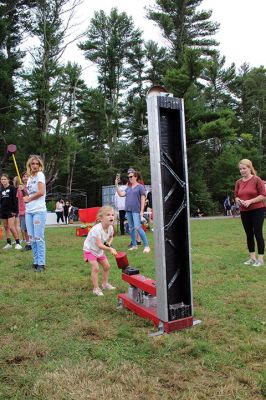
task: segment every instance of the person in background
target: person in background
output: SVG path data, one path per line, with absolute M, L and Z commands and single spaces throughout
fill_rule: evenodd
M 56 207 L 55 212 L 57 216 L 57 222 L 59 225 L 60 221 L 61 219 L 62 223 L 64 223 L 64 219 L 63 215 L 64 211 L 64 201 L 63 199 L 59 199 L 56 203 Z
M 63 211 L 65 223 L 68 224 L 69 222 L 69 216 L 70 202 L 66 200 L 66 201 L 63 207 Z
M 145 184 L 141 176 L 141 173 L 133 168 L 129 168 L 127 172 L 127 174 L 130 174 L 131 172 L 136 173 L 137 181 L 140 184 L 144 187 L 146 193 L 146 189 Z M 136 231 L 136 239 L 137 245 L 141 246 L 141 238 L 138 231 Z M 130 243 L 128 246 L 128 248 L 131 248 L 133 246 L 132 239 Z M 132 185 L 129 179 L 128 186 Z M 144 211 L 146 206 L 146 201 L 145 199 L 145 202 Z M 141 222 L 145 222 L 144 221 L 143 217 Z
M 203 213 L 201 212 L 200 208 L 196 208 L 198 209 L 195 211 L 194 217 L 199 218 L 203 217 Z
M 125 191 L 120 190 L 118 183 L 118 179 L 116 176 L 115 182 L 116 190 L 119 196 L 126 197 L 125 206 L 126 214 L 129 226 L 130 233 L 131 237 L 132 245 L 129 250 L 137 250 L 136 232 L 138 232 L 143 242 L 144 246 L 143 253 L 149 253 L 150 249 L 146 235 L 142 227 L 141 222 L 143 215 L 145 204 L 146 197 L 145 192 L 144 186 L 137 181 L 137 175 L 136 171 L 128 173 L 128 178 L 130 182 Z
M 91 276 L 93 287 L 93 293 L 97 296 L 103 296 L 103 292 L 99 286 L 98 278 L 99 270 L 99 263 L 103 268 L 102 289 L 113 290 L 116 288 L 108 282 L 110 265 L 104 251 L 109 251 L 111 255 L 117 255 L 116 250 L 111 245 L 113 239 L 114 231 L 113 225 L 115 220 L 114 215 L 114 209 L 109 206 L 104 206 L 99 209 L 97 216 L 97 223 L 91 228 L 85 241 L 83 248 L 84 260 L 90 263 L 91 267 Z
M 146 202 L 147 206 L 148 220 L 150 227 L 153 222 L 153 213 L 152 196 L 152 187 L 150 187 L 150 191 L 147 193 Z
M 236 215 L 236 204 L 237 204 L 233 198 L 231 201 L 231 212 L 233 217 L 237 216 Z
M 23 193 L 25 193 L 28 177 L 28 176 L 27 172 L 24 172 L 21 177 L 22 181 L 22 185 L 19 185 L 17 192 L 18 204 L 18 211 L 20 227 L 21 232 L 23 241 L 26 242 L 26 245 L 22 251 L 27 251 L 31 250 L 31 246 L 28 234 L 27 232 L 25 215 L 26 211 L 26 208 L 23 197 Z
M 75 215 L 75 209 L 73 205 L 72 206 L 71 202 L 69 202 L 69 211 L 68 215 L 69 223 L 72 224 L 73 224 Z
M 225 215 L 230 216 L 232 216 L 231 206 L 231 202 L 230 197 L 228 194 L 224 202 L 224 205 Z
M 15 226 L 15 219 L 18 212 L 18 202 L 16 196 L 16 191 L 14 187 L 9 184 L 9 178 L 7 174 L 2 174 L 1 179 L 1 192 L 0 197 L 1 207 L 1 211 L 3 223 L 6 234 L 6 238 L 7 244 L 2 248 L 7 250 L 12 248 L 11 239 L 11 232 L 15 240 L 15 249 L 20 250 L 23 248 L 20 244 L 18 233 Z
M 43 272 L 45 268 L 46 255 L 45 236 L 45 225 L 47 212 L 45 200 L 46 192 L 46 185 L 44 173 L 44 164 L 40 156 L 36 155 L 31 155 L 27 162 L 26 167 L 29 178 L 28 178 L 26 187 L 27 193 L 23 198 L 26 205 L 26 224 L 33 255 L 33 265 L 36 272 Z
M 125 221 L 126 217 L 125 204 L 125 197 L 120 197 L 116 191 L 114 199 L 115 209 L 118 210 L 119 216 L 120 230 L 120 234 L 123 235 L 125 234 Z M 127 180 L 124 178 L 122 178 L 121 181 L 122 184 L 119 185 L 119 188 L 124 192 L 127 186 L 127 184 L 126 186 Z M 120 179 L 119 182 L 120 184 Z
M 263 236 L 264 210 L 264 200 L 266 196 L 266 192 L 264 183 L 257 175 L 252 163 L 249 159 L 242 159 L 239 163 L 239 167 L 241 178 L 235 182 L 235 201 L 239 204 L 241 219 L 246 235 L 247 241 L 247 245 L 249 252 L 249 259 L 243 263 L 246 265 L 251 265 L 257 267 L 264 265 L 264 254 L 265 244 Z M 258 254 L 258 259 L 256 259 L 255 244 L 254 235 L 256 239 Z

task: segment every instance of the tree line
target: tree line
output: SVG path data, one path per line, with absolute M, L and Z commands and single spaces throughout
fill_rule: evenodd
M 150 183 L 150 174 L 146 101 L 146 94 L 149 87 L 156 84 L 162 85 L 175 96 L 184 98 L 188 157 L 191 213 L 199 207 L 206 214 L 217 212 L 221 207 L 225 196 L 232 193 L 238 174 L 237 163 L 242 158 L 251 158 L 259 175 L 266 179 L 265 153 L 266 91 L 266 70 L 264 66 L 250 67 L 247 62 L 237 70 L 234 63 L 227 67 L 225 56 L 221 54 L 215 36 L 219 28 L 219 23 L 212 21 L 212 11 L 199 8 L 203 0 L 156 0 L 155 5 L 145 9 L 147 19 L 157 24 L 164 38 L 165 46 L 151 40 L 145 42 L 143 34 L 135 25 L 131 16 L 114 8 L 108 14 L 102 10 L 94 12 L 94 16 L 88 21 L 86 36 L 76 37 L 73 16 L 82 0 L 0 0 L 0 155 L 4 153 L 8 144 L 15 143 L 18 149 L 16 157 L 19 166 L 23 169 L 29 154 L 39 153 L 45 161 L 48 190 L 55 185 L 66 186 L 70 198 L 72 189 L 80 189 L 88 193 L 88 205 L 93 206 L 101 203 L 101 186 L 113 184 L 115 172 L 125 172 L 130 165 L 141 171 L 145 182 Z M 82 80 L 82 68 L 75 61 L 63 62 L 62 56 L 67 45 L 74 40 L 82 51 L 85 58 L 97 67 L 97 87 L 91 87 Z M 13 177 L 14 173 L 11 162 L 1 167 Z M 26 52 L 22 50 L 30 38 L 34 44 Z

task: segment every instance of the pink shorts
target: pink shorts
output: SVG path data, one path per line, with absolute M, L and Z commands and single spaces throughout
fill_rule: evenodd
M 84 259 L 87 263 L 89 261 L 93 261 L 97 260 L 98 262 L 105 261 L 107 258 L 104 253 L 102 256 L 98 257 L 94 255 L 90 252 L 88 251 L 84 251 L 83 253 Z

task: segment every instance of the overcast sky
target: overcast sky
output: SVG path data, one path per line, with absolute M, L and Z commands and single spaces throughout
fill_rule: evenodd
M 212 20 L 220 23 L 220 30 L 215 39 L 220 43 L 219 49 L 222 55 L 226 56 L 227 66 L 234 62 L 238 68 L 245 62 L 255 67 L 262 65 L 266 66 L 266 30 L 265 26 L 266 6 L 266 0 L 203 0 L 201 7 L 202 9 L 213 9 Z M 76 18 L 78 25 L 77 29 L 81 32 L 86 30 L 93 15 L 94 11 L 102 9 L 108 14 L 113 7 L 117 7 L 120 12 L 125 11 L 128 15 L 132 16 L 136 26 L 143 31 L 145 40 L 151 39 L 157 41 L 163 45 L 165 43 L 158 29 L 153 22 L 146 19 L 144 6 L 154 5 L 155 0 L 98 0 L 94 2 L 90 0 L 84 0 L 82 5 L 77 9 Z M 83 56 L 81 51 L 73 44 L 66 51 L 64 57 L 66 60 L 75 61 L 82 65 L 84 70 L 83 77 L 89 85 L 93 85 L 95 80 L 95 70 Z

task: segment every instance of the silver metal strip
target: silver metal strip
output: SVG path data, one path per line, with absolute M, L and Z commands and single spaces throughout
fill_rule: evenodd
M 192 269 L 191 248 L 191 240 L 190 217 L 189 212 L 190 208 L 189 199 L 189 188 L 187 160 L 187 153 L 186 140 L 185 125 L 184 104 L 184 100 L 180 99 L 181 103 L 181 107 L 182 119 L 181 132 L 182 142 L 183 152 L 184 162 L 186 181 L 187 183 L 185 188 L 186 192 L 187 206 L 188 211 L 187 214 L 187 219 L 188 237 L 187 235 L 189 260 L 190 282 L 190 292 L 191 296 L 190 300 L 192 316 L 193 314 L 193 299 L 192 278 Z

